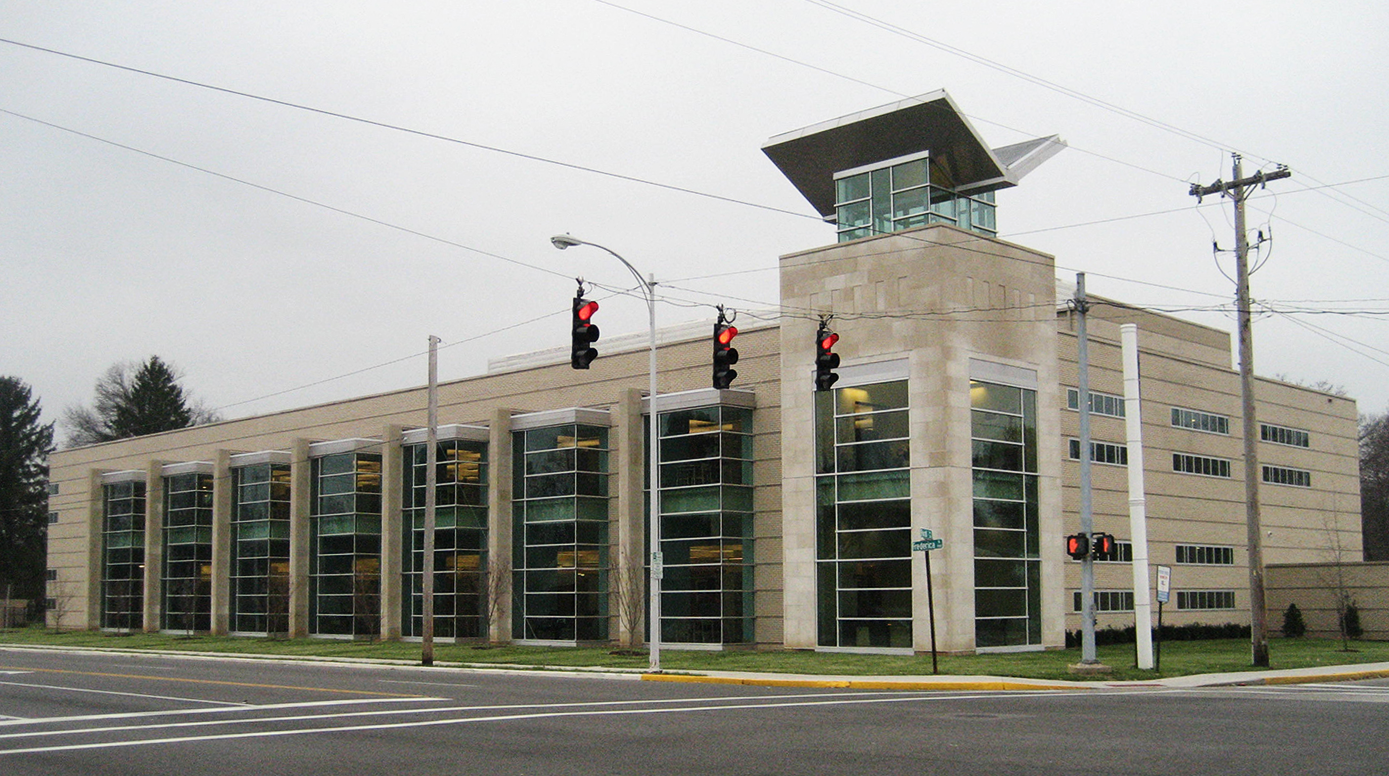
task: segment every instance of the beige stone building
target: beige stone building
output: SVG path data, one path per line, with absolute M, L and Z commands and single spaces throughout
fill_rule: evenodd
M 647 543 L 647 355 L 645 335 L 601 343 L 604 354 L 585 371 L 572 369 L 560 348 L 495 362 L 486 374 L 440 385 L 434 632 L 442 638 L 564 644 L 647 641 L 645 587 L 654 548 L 659 550 L 662 644 L 691 648 L 763 647 L 904 651 L 932 649 L 924 553 L 912 549 L 925 529 L 942 545 L 931 556 L 937 646 L 950 651 L 1054 648 L 1079 624 L 1079 565 L 1063 553 L 1063 536 L 1078 530 L 1076 336 L 1049 256 L 996 238 L 993 191 L 1011 185 L 1064 145 L 1054 136 L 991 151 L 942 92 L 775 137 L 763 150 L 837 230 L 839 243 L 781 257 L 781 321 L 745 328 L 736 339 L 739 375 L 731 389 L 712 389 L 709 323 L 658 331 L 659 549 Z M 408 639 L 421 634 L 426 392 L 418 388 L 58 452 L 51 457 L 49 623 L 69 627 Z M 1173 567 L 1175 593 L 1166 621 L 1248 622 L 1239 400 L 1228 333 L 1100 300 L 1090 317 L 1095 526 L 1121 540 L 1096 566 L 1100 625 L 1133 624 L 1118 324 L 1140 326 L 1150 559 Z M 1360 554 L 1354 402 L 1276 381 L 1259 382 L 1267 562 L 1316 562 L 1332 547 Z M 820 346 L 828 331 L 839 335 L 832 359 Z

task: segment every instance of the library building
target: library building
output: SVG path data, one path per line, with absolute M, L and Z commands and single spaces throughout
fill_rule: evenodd
M 562 347 L 493 360 L 484 374 L 439 384 L 435 450 L 433 564 L 425 565 L 429 424 L 426 388 L 419 387 L 55 452 L 51 457 L 47 597 L 50 628 L 335 638 L 419 639 L 423 626 L 425 574 L 432 574 L 435 637 L 489 643 L 642 646 L 657 633 L 662 648 L 976 652 L 1056 648 L 1081 625 L 1081 563 L 1068 556 L 1065 538 L 1081 529 L 1081 456 L 1089 457 L 1094 529 L 1115 539 L 1096 560 L 1094 607 L 1099 628 L 1133 626 L 1135 606 L 1127 425 L 1137 409 L 1142 435 L 1147 562 L 1173 569 L 1166 623 L 1250 623 L 1240 380 L 1232 365 L 1232 333 L 1091 296 L 1087 320 L 1089 450 L 1082 449 L 1078 324 L 1070 278 L 1057 279 L 1054 257 L 998 238 L 995 197 L 1066 147 L 1056 135 L 992 149 L 943 90 L 771 137 L 761 150 L 837 233 L 837 241 L 779 257 L 781 308 L 799 313 L 737 332 L 737 380 L 711 379 L 711 320 L 655 331 L 659 394 L 650 396 L 648 333 L 604 339 L 602 357 L 583 370 Z M 1356 404 L 1348 398 L 1261 377 L 1255 381 L 1265 563 L 1324 563 L 1331 548 L 1361 558 Z M 1126 401 L 1120 331 L 1136 324 L 1142 399 Z

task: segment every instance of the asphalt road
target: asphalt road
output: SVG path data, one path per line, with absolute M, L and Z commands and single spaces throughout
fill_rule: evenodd
M 1182 690 L 1138 688 L 1051 692 L 941 692 L 857 691 L 663 683 L 530 672 L 512 674 L 111 654 L 42 652 L 0 648 L 0 775 L 307 774 L 765 774 L 1354 774 L 1364 776 L 1389 772 L 1389 682 Z

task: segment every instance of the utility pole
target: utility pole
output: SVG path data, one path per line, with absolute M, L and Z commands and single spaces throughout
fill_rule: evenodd
M 1251 190 L 1264 187 L 1267 182 L 1290 177 L 1291 172 L 1284 166 L 1272 173 L 1259 172 L 1247 178 L 1242 177 L 1240 154 L 1232 154 L 1232 182 L 1218 181 L 1208 186 L 1192 185 L 1189 193 L 1198 198 L 1217 193 L 1230 198 L 1234 205 L 1237 284 L 1236 296 L 1239 340 L 1239 366 L 1242 400 L 1247 535 L 1250 591 L 1252 664 L 1256 667 L 1268 667 L 1269 659 L 1259 495 L 1258 433 L 1253 382 L 1253 349 L 1248 257 L 1249 248 L 1245 222 L 1245 203 Z
M 435 581 L 434 569 L 436 552 L 437 494 L 438 401 L 437 390 L 437 348 L 441 339 L 430 334 L 428 372 L 425 507 L 422 588 L 423 605 L 421 634 L 422 638 L 421 665 L 432 666 L 434 661 L 434 603 Z M 413 536 L 413 525 L 409 531 Z
M 1087 547 L 1093 548 L 1094 535 L 1092 502 L 1090 404 L 1088 373 L 1089 367 L 1087 318 L 1089 304 L 1086 293 L 1085 273 L 1076 273 L 1077 285 L 1073 305 L 1078 315 L 1078 385 L 1080 488 L 1081 507 L 1080 511 L 1081 531 L 1087 538 Z M 1081 666 L 1098 666 L 1096 646 L 1094 599 L 1094 554 L 1092 549 L 1082 560 L 1082 655 Z

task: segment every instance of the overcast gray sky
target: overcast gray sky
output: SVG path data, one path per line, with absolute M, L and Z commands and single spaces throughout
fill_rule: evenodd
M 1214 199 L 1198 209 L 1188 184 L 1230 177 L 1230 149 L 1246 153 L 1246 173 L 1287 163 L 1294 174 L 1251 201 L 1250 227 L 1274 235 L 1253 282 L 1254 295 L 1275 311 L 1256 322 L 1256 371 L 1346 387 L 1365 413 L 1389 410 L 1389 123 L 1382 92 L 1389 81 L 1389 6 L 1373 2 L 945 3 L 897 0 L 703 0 L 512 0 L 508 2 L 0 2 L 0 38 L 282 102 L 255 99 L 0 42 L 0 371 L 29 381 L 52 419 L 66 406 L 90 401 L 95 380 L 113 362 L 159 355 L 183 368 L 188 386 L 229 418 L 423 384 L 427 335 L 442 337 L 441 378 L 482 373 L 489 357 L 564 345 L 575 275 L 616 288 L 632 285 L 624 269 L 597 251 L 554 251 L 547 238 L 561 231 L 611 247 L 666 285 L 661 322 L 712 319 L 712 305 L 775 310 L 777 256 L 833 242 L 833 232 L 759 151 L 767 137 L 913 95 L 946 88 L 993 147 L 1058 132 L 1071 146 L 999 198 L 1001 237 L 1054 254 L 1064 279 L 1085 270 L 1090 291 L 1231 330 L 1232 255 L 1212 256 L 1212 241 L 1233 248 L 1230 206 Z M 620 297 L 603 305 L 603 336 L 645 329 L 645 305 Z

